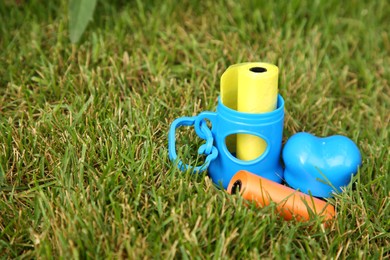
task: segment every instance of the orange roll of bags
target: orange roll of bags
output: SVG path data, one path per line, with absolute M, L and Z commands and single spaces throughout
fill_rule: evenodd
M 300 221 L 306 221 L 310 219 L 310 215 L 314 214 L 319 216 L 323 216 L 325 221 L 333 219 L 335 215 L 335 211 L 334 207 L 326 202 L 285 186 L 261 177 L 244 170 L 241 170 L 236 173 L 231 180 L 227 189 L 230 194 L 240 192 L 244 199 L 255 202 L 259 206 L 264 206 L 269 205 L 272 201 L 277 204 L 277 211 L 284 219 L 289 220 L 295 218 Z

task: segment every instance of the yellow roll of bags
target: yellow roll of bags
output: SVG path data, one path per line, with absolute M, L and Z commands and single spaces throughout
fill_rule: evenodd
M 267 63 L 255 62 L 253 63 L 243 63 L 230 66 L 224 73 L 221 78 L 221 98 L 223 104 L 230 108 L 240 112 L 253 113 L 260 113 L 269 112 L 275 110 L 277 105 L 278 87 L 278 67 Z M 260 156 L 266 149 L 266 142 L 262 139 L 253 135 L 243 134 L 237 134 L 236 140 L 230 138 L 227 141 L 227 145 L 232 147 L 236 146 L 236 155 L 238 159 L 245 160 L 252 160 Z

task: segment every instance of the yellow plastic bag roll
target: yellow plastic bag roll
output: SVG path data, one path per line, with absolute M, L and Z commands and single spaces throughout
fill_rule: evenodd
M 255 62 L 253 63 L 243 63 L 230 66 L 224 73 L 221 78 L 221 98 L 223 104 L 230 108 L 240 112 L 253 113 L 263 113 L 275 110 L 277 105 L 278 87 L 278 67 L 268 63 Z M 256 136 L 245 134 L 237 134 L 236 140 L 230 138 L 227 141 L 227 145 L 232 147 L 236 146 L 236 158 L 243 160 L 252 160 L 260 156 L 265 150 L 267 145 L 264 140 Z

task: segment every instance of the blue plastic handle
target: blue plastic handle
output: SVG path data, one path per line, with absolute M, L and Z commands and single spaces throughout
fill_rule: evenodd
M 218 156 L 218 151 L 213 145 L 214 140 L 211 131 L 207 126 L 206 120 L 202 118 L 201 120 L 197 116 L 193 117 L 182 117 L 177 119 L 171 124 L 168 136 L 168 148 L 169 156 L 170 160 L 176 162 L 176 159 L 178 168 L 182 171 L 186 171 L 191 168 L 193 173 L 200 173 L 206 170 L 211 162 Z M 176 149 L 176 139 L 175 137 L 176 129 L 181 126 L 192 126 L 195 125 L 195 130 L 197 134 L 201 139 L 206 140 L 206 143 L 200 146 L 198 150 L 198 155 L 207 155 L 207 156 L 203 165 L 194 167 L 183 163 L 182 161 L 177 158 Z

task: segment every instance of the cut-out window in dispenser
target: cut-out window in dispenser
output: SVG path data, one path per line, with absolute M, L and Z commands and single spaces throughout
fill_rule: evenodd
M 267 142 L 262 138 L 256 135 L 244 133 L 238 134 L 232 134 L 227 136 L 225 140 L 226 147 L 232 156 L 240 160 L 245 161 L 250 161 L 255 160 L 260 157 L 265 153 L 267 146 Z

